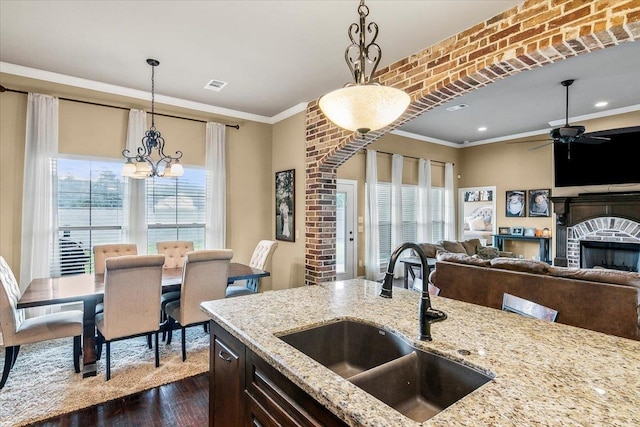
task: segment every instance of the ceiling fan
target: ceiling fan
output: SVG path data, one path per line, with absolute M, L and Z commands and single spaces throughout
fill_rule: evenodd
M 589 133 L 585 133 L 585 127 L 580 125 L 570 125 L 568 121 L 569 117 L 568 107 L 569 105 L 569 88 L 575 80 L 571 79 L 560 82 L 566 89 L 565 116 L 565 124 L 561 127 L 552 129 L 549 134 L 552 140 L 542 145 L 528 149 L 532 150 L 538 149 L 553 143 L 560 143 L 567 144 L 574 143 L 597 144 L 610 140 L 611 139 L 607 136 L 609 131 L 604 131 Z

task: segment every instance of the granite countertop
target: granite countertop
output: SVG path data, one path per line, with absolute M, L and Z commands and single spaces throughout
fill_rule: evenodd
M 349 425 L 360 426 L 640 426 L 640 342 L 560 324 L 547 322 L 436 296 L 431 298 L 433 307 L 446 312 L 449 319 L 432 325 L 433 342 L 417 341 L 419 292 L 394 287 L 393 299 L 380 298 L 380 283 L 356 279 L 263 293 L 244 297 L 204 302 L 201 307 L 220 325 Z M 279 339 L 277 335 L 304 329 L 340 319 L 360 320 L 400 334 L 413 346 L 441 354 L 490 374 L 494 379 L 423 423 L 418 423 L 404 416 Z M 457 350 L 468 350 L 470 355 L 461 355 Z

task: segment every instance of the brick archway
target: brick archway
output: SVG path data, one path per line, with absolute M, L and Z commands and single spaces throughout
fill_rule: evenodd
M 306 115 L 305 193 L 305 285 L 335 280 L 335 200 L 337 168 L 358 151 L 388 132 L 424 113 L 458 96 L 512 75 L 584 53 L 605 48 L 625 42 L 633 42 L 640 39 L 640 0 L 613 2 L 606 0 L 583 1 L 569 0 L 527 0 L 521 6 L 510 9 L 488 20 L 378 71 L 376 77 L 380 83 L 405 90 L 410 96 L 412 101 L 408 109 L 398 121 L 385 129 L 367 134 L 366 140 L 357 138 L 355 134 L 341 129 L 329 122 L 319 109 L 317 100 L 309 104 Z

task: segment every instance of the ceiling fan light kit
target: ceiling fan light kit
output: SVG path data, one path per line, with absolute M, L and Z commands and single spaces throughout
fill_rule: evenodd
M 348 83 L 342 88 L 331 92 L 321 97 L 319 101 L 319 107 L 326 117 L 340 127 L 363 134 L 380 129 L 392 123 L 402 115 L 410 103 L 410 96 L 402 90 L 380 84 L 372 80 L 382 55 L 382 51 L 379 45 L 375 42 L 378 35 L 378 25 L 374 22 L 370 22 L 367 26 L 365 21 L 370 11 L 363 0 L 361 0 L 357 10 L 360 18 L 359 23 L 352 23 L 349 28 L 348 33 L 352 43 L 345 49 L 345 59 L 353 77 L 353 82 Z M 365 30 L 372 34 L 371 42 L 366 44 Z M 367 73 L 367 65 L 371 65 L 371 69 Z

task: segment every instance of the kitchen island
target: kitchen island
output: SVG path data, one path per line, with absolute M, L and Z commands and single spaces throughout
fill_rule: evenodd
M 258 294 L 237 298 L 205 302 L 201 305 L 214 322 L 281 374 L 347 425 L 362 426 L 640 426 L 640 342 L 560 324 L 547 322 L 436 296 L 432 297 L 432 306 L 447 313 L 449 319 L 432 325 L 433 342 L 418 341 L 418 292 L 394 287 L 393 299 L 380 298 L 380 283 L 357 279 Z M 350 319 L 368 323 L 401 335 L 414 347 L 436 353 L 473 367 L 494 377 L 491 381 L 423 423 L 409 419 L 278 338 L 282 335 L 342 319 Z

